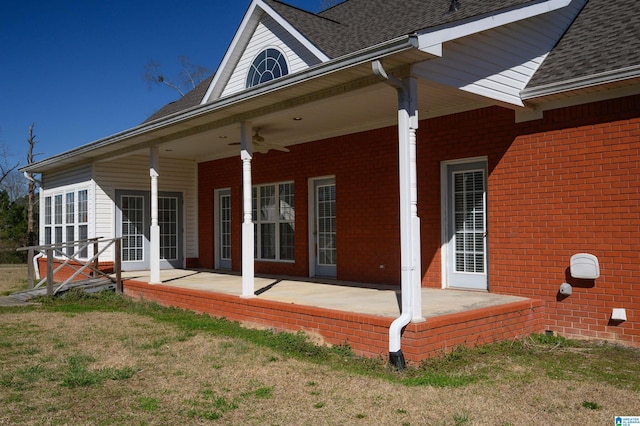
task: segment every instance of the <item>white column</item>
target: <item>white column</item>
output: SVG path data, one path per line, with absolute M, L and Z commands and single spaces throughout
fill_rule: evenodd
M 151 188 L 151 216 L 150 239 L 150 251 L 149 255 L 150 261 L 150 284 L 160 284 L 160 230 L 158 220 L 158 189 L 159 167 L 159 147 L 150 147 L 150 166 Z
M 399 139 L 400 195 L 401 245 L 401 264 L 402 268 L 401 279 L 407 284 L 403 289 L 403 304 L 409 304 L 412 322 L 420 322 L 425 320 L 422 314 L 421 271 L 421 248 L 420 221 L 417 210 L 418 189 L 417 184 L 417 160 L 416 147 L 417 141 L 416 134 L 418 126 L 417 89 L 417 79 L 410 77 L 402 80 L 401 87 L 398 91 L 399 99 L 398 119 Z
M 254 225 L 252 219 L 252 180 L 251 163 L 253 155 L 252 132 L 251 126 L 249 122 L 243 122 L 241 125 L 241 153 L 243 184 L 243 212 L 242 235 L 242 298 L 250 298 L 255 296 L 254 281 Z
M 425 320 L 422 314 L 422 301 L 421 282 L 422 278 L 421 269 L 421 226 L 417 208 L 418 193 L 417 174 L 417 147 L 418 109 L 417 101 L 418 95 L 417 82 L 417 78 L 408 78 L 403 81 L 408 99 L 406 100 L 408 121 L 406 131 L 408 135 L 409 176 L 410 198 L 409 202 L 411 235 L 411 252 L 413 268 L 413 273 L 411 278 L 412 294 L 412 322 L 420 322 Z

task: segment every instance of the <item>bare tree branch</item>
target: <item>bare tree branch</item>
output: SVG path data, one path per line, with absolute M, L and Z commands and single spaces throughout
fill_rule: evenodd
M 0 184 L 2 184 L 5 180 L 12 172 L 18 168 L 19 162 L 13 166 L 9 166 L 9 153 L 6 146 L 3 143 L 0 148 L 0 159 L 1 157 L 0 166 Z
M 28 245 L 31 246 L 36 244 L 35 222 L 34 213 L 34 206 L 36 202 L 35 192 L 36 188 L 36 182 L 32 173 L 26 171 L 25 176 L 28 180 L 28 192 L 27 231 Z M 27 153 L 27 162 L 29 165 L 33 163 L 35 155 L 33 152 L 34 147 L 37 142 L 33 130 L 35 125 L 33 122 L 29 128 L 28 146 L 29 145 Z
M 191 63 L 187 56 L 182 55 L 177 58 L 180 70 L 177 76 L 173 78 L 167 78 L 161 71 L 161 64 L 151 59 L 145 66 L 145 73 L 143 77 L 147 84 L 150 88 L 155 85 L 164 85 L 176 91 L 182 96 L 187 92 L 194 88 L 201 82 L 207 78 L 209 71 L 206 67 L 199 65 L 195 65 Z

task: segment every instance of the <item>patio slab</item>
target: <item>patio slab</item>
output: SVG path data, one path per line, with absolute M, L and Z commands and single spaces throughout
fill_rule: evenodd
M 400 315 L 401 300 L 400 287 L 327 280 L 299 280 L 288 277 L 255 277 L 255 290 L 256 298 L 285 303 L 388 317 L 396 317 Z M 428 318 L 528 300 L 522 297 L 495 294 L 484 292 L 443 289 L 422 288 L 423 317 Z M 200 270 L 174 270 L 161 270 L 160 277 L 163 285 L 187 289 L 240 296 L 242 292 L 242 279 L 239 275 Z M 149 271 L 123 272 L 123 279 L 133 279 L 143 282 L 149 282 Z

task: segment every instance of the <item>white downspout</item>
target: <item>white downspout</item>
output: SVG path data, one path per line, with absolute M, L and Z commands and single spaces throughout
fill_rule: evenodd
M 398 91 L 399 172 L 400 212 L 401 279 L 401 315 L 393 321 L 389 329 L 389 361 L 400 370 L 406 366 L 401 347 L 401 337 L 402 329 L 413 320 L 418 321 L 422 320 L 421 306 L 420 275 L 420 233 L 419 219 L 417 215 L 417 189 L 416 166 L 416 130 L 418 126 L 417 109 L 417 82 L 415 78 L 410 77 L 402 81 L 392 76 L 387 75 L 380 61 L 373 61 L 372 66 L 374 74 Z
M 242 235 L 242 298 L 250 298 L 255 297 L 254 270 L 254 226 L 252 216 L 252 172 L 251 163 L 253 156 L 252 131 L 250 122 L 241 122 L 241 154 L 243 182 L 243 212 Z

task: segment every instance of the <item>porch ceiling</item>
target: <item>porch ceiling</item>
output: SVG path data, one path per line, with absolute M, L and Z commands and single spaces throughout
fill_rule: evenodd
M 395 89 L 371 77 L 354 83 L 362 87 L 313 101 L 313 95 L 297 100 L 293 106 L 271 112 L 267 110 L 262 114 L 250 119 L 251 124 L 267 142 L 285 147 L 388 126 L 397 125 L 397 95 Z M 228 124 L 222 123 L 218 126 L 212 123 L 204 124 L 204 128 L 191 134 L 180 135 L 159 144 L 161 157 L 189 159 L 199 162 L 238 156 L 240 151 L 240 121 Z M 488 99 L 432 82 L 419 80 L 419 115 L 421 119 L 483 107 L 492 104 Z

